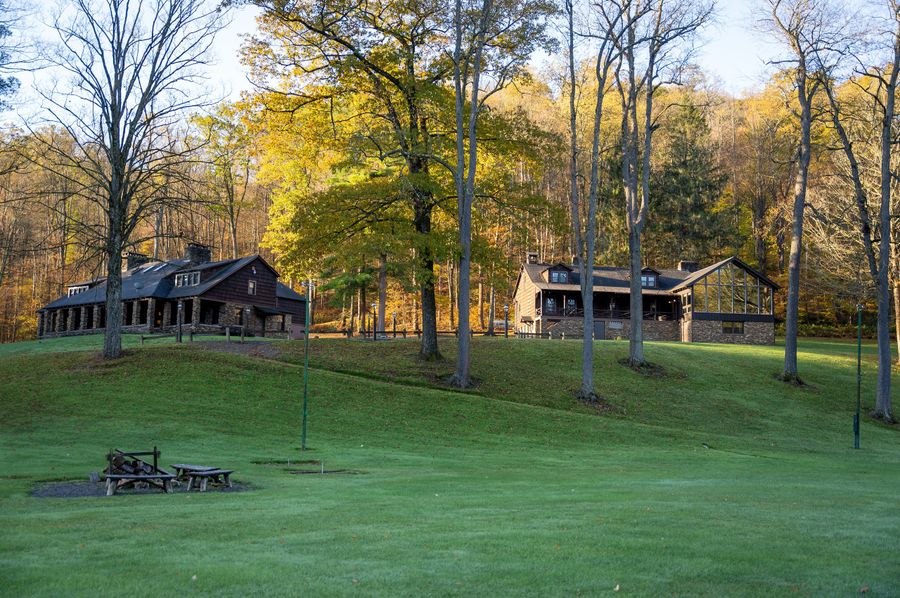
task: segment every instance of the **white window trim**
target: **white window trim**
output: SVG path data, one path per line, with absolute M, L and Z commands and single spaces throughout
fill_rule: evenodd
M 70 297 L 84 292 L 90 288 L 89 285 L 79 285 L 77 286 L 73 286 L 68 288 L 67 292 L 67 296 Z
M 256 296 L 257 292 L 257 281 L 255 280 L 249 280 L 248 283 L 248 295 Z
M 200 274 L 198 270 L 193 272 L 179 273 L 175 275 L 174 284 L 175 282 L 175 287 L 182 287 L 195 286 L 199 285 L 200 279 Z

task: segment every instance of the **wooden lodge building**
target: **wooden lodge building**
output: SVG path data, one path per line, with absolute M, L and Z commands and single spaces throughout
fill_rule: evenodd
M 774 344 L 773 293 L 779 286 L 735 256 L 701 269 L 696 262 L 679 262 L 677 270 L 644 268 L 641 277 L 643 293 L 643 331 L 645 340 L 763 344 Z M 515 329 L 517 333 L 582 336 L 583 306 L 580 290 L 580 276 L 577 266 L 539 263 L 537 253 L 529 252 L 519 274 L 515 291 Z M 630 332 L 629 269 L 600 266 L 593 269 L 594 337 L 598 339 L 628 338 Z
M 128 253 L 122 279 L 123 315 L 123 333 L 172 332 L 178 327 L 181 312 L 183 330 L 191 329 L 197 332 L 222 332 L 225 326 L 244 326 L 248 334 L 299 338 L 305 331 L 305 298 L 277 280 L 280 274 L 258 255 L 212 262 L 209 247 L 190 243 L 185 258 L 168 261 L 156 261 L 137 253 Z M 59 298 L 38 311 L 38 338 L 101 333 L 106 325 L 105 310 L 106 290 L 105 277 L 69 285 L 66 296 Z

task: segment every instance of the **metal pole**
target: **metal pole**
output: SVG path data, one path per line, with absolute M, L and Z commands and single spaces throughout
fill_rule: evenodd
M 305 337 L 304 381 L 303 390 L 302 422 L 301 445 L 301 450 L 307 450 L 307 429 L 308 407 L 308 379 L 309 357 L 309 343 L 310 333 L 309 324 L 310 312 L 309 291 L 307 291 L 306 312 Z M 308 290 L 311 286 L 311 283 L 307 288 Z
M 177 306 L 177 343 L 182 343 L 182 326 L 184 315 L 183 316 L 184 306 L 183 301 L 178 301 Z
M 396 312 L 392 312 L 392 322 L 393 334 L 393 338 L 396 338 L 397 334 L 396 326 L 397 324 L 397 316 Z
M 373 302 L 371 306 L 372 308 L 372 323 L 373 341 L 377 341 L 377 333 L 378 319 L 377 304 Z
M 509 334 L 508 319 L 509 308 L 508 304 L 504 306 L 504 334 L 505 338 L 508 338 Z
M 857 398 L 856 411 L 853 422 L 854 438 L 854 449 L 860 449 L 860 423 L 861 401 L 861 334 L 862 316 L 863 308 L 862 304 L 857 304 L 857 311 L 858 344 L 857 367 Z

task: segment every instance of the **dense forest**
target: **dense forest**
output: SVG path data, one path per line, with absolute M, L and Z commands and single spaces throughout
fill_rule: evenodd
M 109 117 L 91 121 L 85 114 L 116 114 L 115 101 L 97 105 L 102 85 L 87 55 L 115 55 L 115 38 L 95 34 L 106 17 L 126 9 L 121 2 L 80 0 L 74 14 L 56 22 L 60 48 L 50 64 L 68 75 L 72 86 L 45 91 L 49 117 L 3 130 L 0 186 L 0 342 L 34 337 L 37 310 L 75 281 L 106 275 L 119 248 L 168 259 L 180 256 L 189 241 L 209 244 L 216 259 L 260 252 L 295 289 L 305 280 L 318 281 L 314 306 L 316 329 L 360 329 L 376 301 L 381 318 L 392 314 L 400 328 L 454 330 L 461 324 L 482 331 L 503 315 L 526 250 L 538 251 L 542 260 L 627 266 L 636 254 L 641 264 L 668 269 L 681 259 L 708 264 L 734 254 L 783 285 L 775 306 L 780 319 L 793 301 L 800 335 L 849 335 L 854 331 L 857 302 L 865 305 L 866 333 L 874 334 L 880 287 L 889 279 L 894 301 L 900 301 L 900 257 L 883 224 L 897 222 L 894 102 L 897 52 L 897 3 L 881 2 L 868 13 L 848 15 L 839 3 L 768 0 L 759 3 L 760 33 L 784 48 L 764 88 L 736 97 L 720 89 L 691 60 L 698 36 L 715 14 L 714 2 L 615 0 L 588 3 L 513 0 L 455 3 L 385 0 L 363 3 L 254 0 L 261 11 L 255 33 L 242 46 L 242 60 L 255 87 L 238 100 L 215 103 L 182 95 L 230 4 L 160 0 L 154 16 L 132 14 L 135 23 L 155 27 L 167 13 L 182 32 L 168 41 L 147 38 L 171 76 L 139 101 L 123 99 L 121 114 L 133 116 L 153 104 L 153 117 L 121 121 L 121 132 L 143 136 L 134 155 L 115 163 L 116 148 L 95 127 L 116 128 Z M 0 34 L 2 41 L 17 24 L 11 15 Z M 0 62 L 15 61 L 16 48 L 5 49 Z M 3 79 L 6 98 L 14 97 L 14 81 Z M 123 205 L 110 202 L 119 184 Z

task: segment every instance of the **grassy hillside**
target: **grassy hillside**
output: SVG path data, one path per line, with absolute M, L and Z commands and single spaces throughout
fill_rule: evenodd
M 665 344 L 649 345 L 649 357 L 666 368 L 664 377 L 644 378 L 617 364 L 625 344 L 598 343 L 597 383 L 617 411 L 601 414 L 568 399 L 577 376 L 578 343 L 476 339 L 474 373 L 481 383 L 473 394 L 434 389 L 453 364 L 418 364 L 413 341 L 378 344 L 333 340 L 313 342 L 309 453 L 298 450 L 302 371 L 294 364 L 223 354 L 196 346 L 146 346 L 109 365 L 89 351 L 73 350 L 73 338 L 40 345 L 6 348 L 0 356 L 0 566 L 4 595 L 207 594 L 541 595 L 610 594 L 650 595 L 850 595 L 865 587 L 871 596 L 900 595 L 900 522 L 895 501 L 900 492 L 900 437 L 897 430 L 865 421 L 862 451 L 850 450 L 855 371 L 851 349 L 836 343 L 805 344 L 800 366 L 811 388 L 789 388 L 774 380 L 780 356 L 778 349 Z M 236 480 L 254 486 L 253 492 L 43 499 L 28 496 L 36 482 L 80 478 L 100 468 L 108 447 L 139 448 L 160 445 L 165 463 L 202 461 L 237 469 Z M 326 467 L 360 471 L 353 475 L 293 475 L 285 461 L 322 458 Z M 298 343 L 281 343 L 287 362 L 302 358 Z M 866 364 L 867 403 L 874 370 L 872 361 Z

